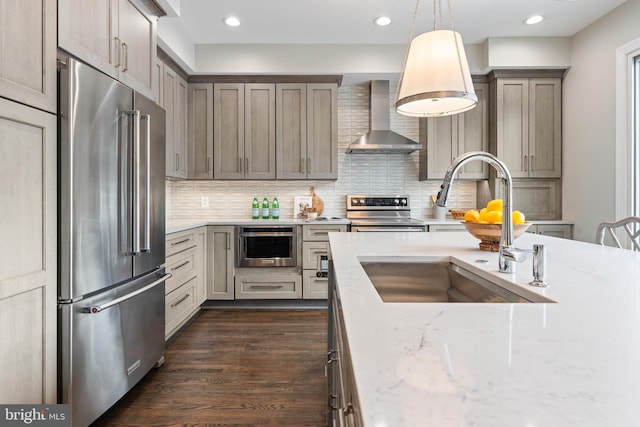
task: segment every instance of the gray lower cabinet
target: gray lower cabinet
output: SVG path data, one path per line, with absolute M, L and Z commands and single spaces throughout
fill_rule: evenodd
M 532 224 L 527 231 L 531 233 L 550 236 L 568 239 L 573 239 L 573 225 L 569 224 Z
M 336 289 L 335 277 L 330 267 L 329 274 L 329 297 L 327 374 L 328 374 L 328 402 L 327 425 L 338 427 L 346 426 L 353 427 L 359 427 L 363 425 L 361 420 L 359 402 L 353 372 L 353 366 L 350 356 L 347 336 L 344 327 L 344 319 L 342 314 L 340 301 Z
M 328 295 L 328 282 L 327 271 L 329 248 L 328 232 L 347 232 L 347 225 L 336 225 L 306 224 L 302 226 L 302 254 L 303 258 L 302 262 L 303 270 L 302 274 L 303 286 L 303 299 L 326 299 Z
M 234 226 L 207 226 L 207 298 L 213 300 L 231 300 L 235 299 L 234 278 L 235 229 Z
M 165 283 L 165 339 L 167 339 L 183 325 L 198 311 L 199 307 L 206 299 L 206 283 L 205 270 L 206 248 L 205 244 L 206 232 L 206 227 L 201 227 L 185 231 L 168 234 L 166 238 L 166 255 L 165 268 L 166 272 L 172 275 Z
M 263 268 L 240 268 L 236 269 L 235 282 L 235 299 L 302 299 L 302 278 L 298 267 L 287 267 Z

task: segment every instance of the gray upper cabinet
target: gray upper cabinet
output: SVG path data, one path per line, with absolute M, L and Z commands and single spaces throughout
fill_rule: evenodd
M 328 83 L 308 84 L 276 84 L 276 178 L 281 179 L 337 179 L 337 85 Z
M 426 118 L 420 119 L 420 139 L 425 149 L 419 151 L 419 180 L 443 179 L 447 169 L 456 157 L 466 152 L 473 151 L 489 151 L 488 104 L 488 97 L 489 87 L 488 83 L 475 83 L 474 87 L 478 98 L 478 103 L 475 108 L 461 114 L 435 118 Z M 488 178 L 488 165 L 483 162 L 471 162 L 463 167 L 459 174 L 459 179 L 482 180 Z
M 215 179 L 275 179 L 275 85 L 258 83 L 253 84 L 233 83 L 214 84 L 213 103 L 213 126 L 214 168 L 213 175 Z
M 562 71 L 551 71 L 549 77 L 540 77 L 541 71 L 534 77 L 496 77 L 490 81 L 493 98 L 491 113 L 496 122 L 490 137 L 491 150 L 506 164 L 514 178 L 561 178 L 561 79 Z
M 45 0 L 24 0 L 18 1 L 0 0 L 0 9 L 3 13 L 0 17 L 0 38 L 3 42 L 0 51 L 0 95 L 15 101 L 54 113 L 56 112 L 56 63 L 55 59 L 56 51 L 56 3 Z
M 59 47 L 69 52 L 105 73 L 152 99 L 156 96 L 154 92 L 154 59 L 156 55 L 156 33 L 157 17 L 163 13 L 158 9 L 151 10 L 146 7 L 152 2 L 143 3 L 135 0 L 58 0 L 59 21 L 58 42 Z
M 251 83 L 253 84 L 245 84 L 245 119 L 244 148 L 245 158 L 244 179 L 276 179 L 275 156 L 275 84 Z
M 214 118 L 213 122 L 214 134 L 214 179 L 244 179 L 244 133 L 245 129 L 244 112 L 244 84 L 232 83 L 214 84 L 213 105 Z
M 281 179 L 306 179 L 307 175 L 307 102 L 306 98 L 307 92 L 307 84 L 276 84 L 276 178 Z
M 338 161 L 337 114 L 337 84 L 325 83 L 307 84 L 307 179 L 338 179 Z
M 337 83 L 213 83 L 213 179 L 251 179 L 262 180 L 285 179 L 337 179 L 338 172 L 337 145 Z M 190 108 L 206 109 L 204 105 L 191 103 Z M 193 112 L 192 116 L 204 118 L 204 112 Z M 201 173 L 200 178 L 210 177 Z M 206 125 L 202 118 L 200 124 Z
M 166 176 L 173 178 L 187 178 L 187 82 L 168 65 L 164 64 L 163 69 L 162 94 L 163 100 L 162 105 L 166 112 Z
M 207 83 L 200 84 L 189 84 L 189 92 L 188 115 L 189 124 L 188 133 L 188 155 L 189 159 L 188 176 L 191 179 L 213 179 L 213 84 Z

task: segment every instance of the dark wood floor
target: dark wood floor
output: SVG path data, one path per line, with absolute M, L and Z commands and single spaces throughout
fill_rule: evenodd
M 326 361 L 327 315 L 326 310 L 203 310 L 167 343 L 164 367 L 154 369 L 117 404 L 92 425 L 97 426 L 205 426 L 325 426 L 326 390 L 325 365 Z

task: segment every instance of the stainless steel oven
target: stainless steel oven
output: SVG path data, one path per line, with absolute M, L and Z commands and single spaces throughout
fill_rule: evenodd
M 237 242 L 236 267 L 293 267 L 298 266 L 300 248 L 298 244 L 299 226 L 277 226 L 261 225 L 259 226 L 239 226 L 236 228 L 237 232 Z

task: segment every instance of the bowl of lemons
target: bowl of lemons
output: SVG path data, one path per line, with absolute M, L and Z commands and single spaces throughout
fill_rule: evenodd
M 469 233 L 480 240 L 479 246 L 481 250 L 496 252 L 499 251 L 499 245 L 501 236 L 503 209 L 503 199 L 495 199 L 488 202 L 486 206 L 479 210 L 470 209 L 465 212 L 463 224 Z M 514 232 L 514 240 L 526 231 L 531 224 L 525 221 L 525 214 L 515 209 L 512 213 L 512 220 Z

